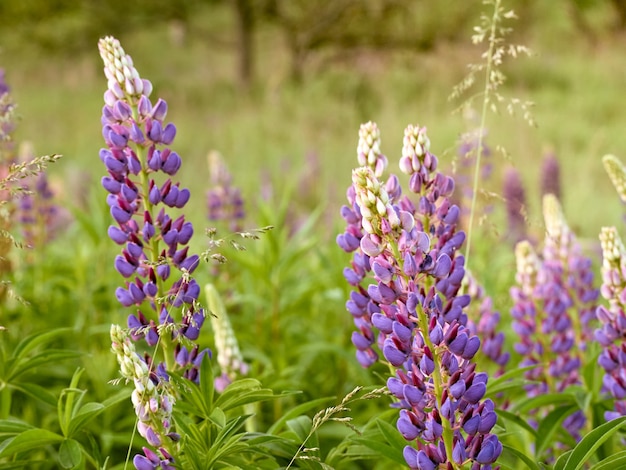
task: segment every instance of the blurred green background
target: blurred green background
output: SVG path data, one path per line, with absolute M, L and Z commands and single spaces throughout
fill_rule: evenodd
M 470 36 L 482 13 L 491 11 L 479 1 L 380 0 L 223 0 L 151 1 L 3 0 L 0 4 L 0 66 L 4 68 L 21 116 L 17 140 L 32 140 L 37 154 L 60 153 L 65 157 L 49 171 L 61 183 L 69 204 L 83 197 L 86 190 L 96 188 L 103 171 L 97 156 L 101 143 L 99 116 L 106 84 L 97 50 L 97 38 L 111 33 L 120 39 L 142 76 L 151 80 L 155 88 L 153 98 L 162 97 L 169 102 L 169 118 L 179 128 L 175 148 L 185 161 L 180 178 L 195 192 L 196 221 L 204 223 L 203 195 L 209 178 L 205 155 L 213 148 L 222 152 L 246 198 L 253 201 L 269 180 L 278 188 L 311 180 L 303 211 L 322 205 L 329 210 L 328 221 L 341 223 L 337 214 L 355 159 L 358 125 L 370 119 L 378 123 L 382 133 L 383 149 L 396 169 L 404 127 L 411 122 L 428 126 L 432 149 L 451 168 L 459 135 L 473 126 L 453 112 L 461 102 L 447 100 L 453 86 L 463 78 L 469 63 L 481 62 L 482 47 L 472 46 Z M 531 47 L 536 55 L 507 61 L 503 67 L 508 79 L 501 93 L 506 97 L 533 100 L 537 128 L 528 127 L 520 117 L 488 115 L 488 145 L 505 147 L 508 158 L 494 157 L 495 175 L 485 189 L 500 194 L 500 176 L 505 166 L 513 165 L 522 171 L 527 188 L 530 222 L 541 232 L 537 188 L 541 158 L 548 147 L 553 149 L 562 164 L 565 211 L 581 236 L 595 238 L 600 226 L 617 223 L 622 210 L 599 161 L 606 152 L 626 156 L 626 119 L 622 100 L 626 84 L 624 0 L 505 0 L 504 7 L 514 9 L 520 19 L 506 24 L 514 30 L 507 39 Z M 330 236 L 337 232 L 332 226 L 326 226 Z

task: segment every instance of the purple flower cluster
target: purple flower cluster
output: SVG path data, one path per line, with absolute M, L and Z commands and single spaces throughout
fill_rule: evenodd
M 464 283 L 465 291 L 471 296 L 471 302 L 470 307 L 473 305 L 478 305 L 477 311 L 468 313 L 468 319 L 467 326 L 473 334 L 477 335 L 481 340 L 481 352 L 490 360 L 499 366 L 495 374 L 496 377 L 504 373 L 506 365 L 510 358 L 510 353 L 503 350 L 504 338 L 504 333 L 498 330 L 501 318 L 499 312 L 494 310 L 492 298 L 486 294 L 485 289 L 478 282 L 470 272 L 466 270 Z
M 341 212 L 347 223 L 347 230 L 336 238 L 339 246 L 353 255 L 352 266 L 344 271 L 347 281 L 356 288 L 346 305 L 358 329 L 352 336 L 360 363 L 367 367 L 378 359 L 377 348 L 397 373 L 387 381 L 388 390 L 399 400 L 395 405 L 401 409 L 397 425 L 399 432 L 415 445 L 407 445 L 404 451 L 405 462 L 413 469 L 456 468 L 471 461 L 473 469 L 490 469 L 502 451 L 502 445 L 491 430 L 497 421 L 493 401 L 483 399 L 486 390 L 487 374 L 476 372 L 472 359 L 480 347 L 480 340 L 467 328 L 467 316 L 464 310 L 470 302 L 470 295 L 458 295 L 464 275 L 464 257 L 457 252 L 464 241 L 465 233 L 456 230 L 460 210 L 448 200 L 455 186 L 452 179 L 436 171 L 438 160 L 429 150 L 430 143 L 424 128 L 409 125 L 405 133 L 400 169 L 410 176 L 409 188 L 417 197 L 417 205 L 401 193 L 398 178 L 393 175 L 384 184 L 380 182 L 387 160 L 380 152 L 379 131 L 373 123 L 361 126 L 358 155 L 361 166 L 353 171 L 353 185 L 347 192 L 351 207 L 344 206 Z
M 507 232 L 507 239 L 513 243 L 517 243 L 527 238 L 526 209 L 526 196 L 520 173 L 515 168 L 511 167 L 506 169 L 503 182 L 503 195 L 505 202 L 508 229 Z
M 25 241 L 29 247 L 43 247 L 48 242 L 52 240 L 65 228 L 69 225 L 70 219 L 69 212 L 55 203 L 55 194 L 49 183 L 46 172 L 42 172 L 37 175 L 33 175 L 23 180 L 21 195 L 16 212 L 17 220 L 21 227 Z M 18 161 L 26 163 L 35 159 L 33 145 L 26 140 L 20 144 Z
M 518 285 L 511 288 L 513 328 L 520 338 L 514 349 L 523 356 L 520 367 L 535 366 L 524 374 L 533 382 L 525 387 L 529 396 L 559 392 L 572 385 L 581 383 L 580 369 L 587 344 L 593 337 L 593 322 L 599 291 L 593 287 L 593 274 L 591 268 L 591 260 L 584 256 L 574 234 L 568 227 L 555 195 L 549 194 L 544 197 L 544 217 L 546 225 L 546 234 L 542 256 L 538 256 L 528 241 L 522 241 L 516 246 L 517 272 L 516 278 Z M 576 438 L 580 438 L 579 431 L 586 421 L 582 412 L 576 412 L 564 421 L 563 426 Z
M 133 65 L 131 57 L 126 54 L 117 40 L 108 36 L 98 43 L 108 83 L 102 115 L 102 133 L 107 147 L 99 152 L 108 174 L 102 180 L 102 185 L 108 191 L 107 202 L 116 225 L 109 226 L 108 234 L 113 241 L 123 247 L 114 264 L 116 269 L 126 280 L 125 285 L 116 289 L 116 297 L 123 306 L 137 308 L 136 313 L 127 317 L 132 340 L 145 339 L 147 345 L 161 348 L 164 362 L 156 364 L 148 354 L 144 358 L 155 386 L 164 385 L 169 380 L 168 371 L 182 370 L 187 378 L 197 381 L 200 364 L 208 352 L 195 346 L 191 350 L 185 345 L 198 339 L 205 317 L 204 310 L 196 305 L 201 288 L 191 276 L 198 264 L 199 256 L 190 254 L 188 244 L 193 234 L 192 224 L 182 215 L 175 218 L 169 215 L 170 211 L 184 208 L 190 197 L 190 191 L 171 179 L 181 167 L 181 157 L 169 147 L 177 133 L 173 123 L 166 123 L 167 103 L 160 98 L 154 105 L 149 98 L 152 88 L 149 81 L 141 79 Z M 140 433 L 158 450 L 165 461 L 174 453 L 168 445 L 171 435 L 159 437 L 157 446 L 151 436 L 156 430 L 147 425 L 138 427 Z M 181 320 L 175 320 L 175 311 L 180 311 Z
M 550 151 L 544 155 L 541 171 L 541 178 L 540 187 L 542 196 L 548 194 L 553 194 L 557 199 L 561 200 L 561 192 L 560 169 L 559 162 L 554 152 Z
M 232 184 L 232 177 L 221 155 L 217 152 L 211 152 L 208 157 L 208 161 L 210 172 L 210 188 L 207 193 L 208 219 L 212 221 L 228 221 L 230 225 L 230 230 L 237 232 L 242 230 L 241 223 L 245 217 L 244 202 L 239 189 Z
M 536 382 L 526 387 L 530 396 L 551 392 L 560 392 L 570 385 L 580 383 L 579 370 L 587 343 L 592 337 L 592 323 L 599 293 L 593 286 L 593 274 L 591 268 L 591 260 L 584 256 L 574 234 L 568 227 L 555 195 L 544 195 L 544 217 L 546 224 L 546 235 L 541 259 L 535 252 L 529 242 L 523 241 L 516 246 L 517 270 L 516 278 L 518 285 L 511 288 L 510 294 L 515 304 L 511 311 L 514 331 L 519 335 L 519 341 L 515 346 L 516 351 L 523 356 L 522 367 L 531 365 L 537 366 L 526 372 L 526 377 Z
M 604 347 L 598 361 L 605 371 L 603 381 L 604 389 L 615 399 L 613 411 L 606 412 L 604 417 L 608 420 L 626 415 L 626 343 L 624 339 L 626 335 L 626 251 L 615 227 L 603 227 L 600 236 L 603 254 L 602 276 L 603 280 L 601 291 L 603 297 L 609 301 L 609 308 L 602 305 L 598 306 L 596 314 L 601 326 L 595 331 L 595 338 Z

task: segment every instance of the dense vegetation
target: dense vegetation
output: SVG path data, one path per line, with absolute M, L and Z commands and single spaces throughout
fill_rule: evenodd
M 626 255 L 618 239 L 622 226 L 623 168 L 619 158 L 601 158 L 608 153 L 624 155 L 626 122 L 620 98 L 626 74 L 620 1 L 506 2 L 500 16 L 492 16 L 499 3 L 460 2 L 452 8 L 402 0 L 311 2 L 307 1 L 203 2 L 15 2 L 0 2 L 0 112 L 2 200 L 0 331 L 0 468 L 126 468 L 169 468 L 170 460 L 181 468 L 487 468 L 495 461 L 503 468 L 617 468 L 626 458 L 620 434 L 624 414 L 623 273 Z M 501 65 L 488 47 L 522 43 Z M 119 43 L 100 37 L 115 35 L 134 62 L 123 69 Z M 485 33 L 480 45 L 469 41 L 475 25 Z M 463 82 L 471 63 L 476 74 L 474 83 Z M 513 7 L 520 19 L 503 14 Z

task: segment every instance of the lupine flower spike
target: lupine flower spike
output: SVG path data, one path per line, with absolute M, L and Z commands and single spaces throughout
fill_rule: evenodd
M 605 372 L 603 380 L 604 389 L 615 399 L 613 410 L 605 413 L 605 419 L 609 420 L 617 417 L 626 415 L 626 343 L 624 339 L 626 335 L 626 299 L 624 294 L 626 290 L 626 251 L 615 227 L 603 227 L 600 234 L 600 238 L 603 254 L 602 275 L 603 281 L 601 289 L 602 296 L 609 302 L 608 308 L 602 305 L 598 306 L 596 314 L 601 326 L 595 331 L 595 338 L 602 345 L 603 350 L 598 360 Z
M 503 194 L 505 200 L 508 228 L 507 237 L 511 242 L 516 243 L 521 241 L 527 238 L 526 209 L 526 198 L 524 189 L 520 174 L 516 169 L 511 167 L 506 170 L 504 175 Z
M 457 252 L 465 239 L 464 233 L 456 230 L 459 208 L 448 201 L 454 187 L 454 180 L 436 171 L 437 159 L 429 150 L 430 144 L 425 128 L 410 126 L 406 129 L 400 168 L 410 176 L 409 189 L 417 195 L 418 205 L 402 194 L 398 179 L 393 174 L 384 184 L 378 180 L 387 161 L 381 158 L 375 126 L 370 123 L 361 127 L 359 146 L 359 163 L 366 165 L 354 170 L 348 199 L 353 208 L 343 207 L 342 214 L 348 223 L 348 229 L 336 239 L 341 247 L 354 253 L 352 268 L 345 272 L 348 282 L 357 288 L 346 305 L 359 329 L 353 336 L 359 361 L 366 366 L 376 360 L 378 349 L 395 373 L 387 382 L 388 389 L 399 400 L 396 405 L 401 409 L 397 429 L 410 444 L 405 447 L 404 458 L 411 469 L 460 468 L 469 463 L 476 469 L 489 469 L 501 453 L 502 447 L 497 437 L 490 432 L 497 420 L 491 400 L 482 400 L 486 390 L 487 374 L 476 372 L 471 359 L 480 347 L 480 340 L 467 329 L 467 317 L 463 310 L 469 303 L 469 295 L 458 295 L 464 275 L 464 257 Z M 371 150 L 371 156 L 362 150 L 362 140 Z
M 232 327 L 225 307 L 220 296 L 215 287 L 211 284 L 205 285 L 205 292 L 207 299 L 208 307 L 211 313 L 210 318 L 212 327 L 215 334 L 215 347 L 217 355 L 217 360 L 221 370 L 221 375 L 215 378 L 215 387 L 217 391 L 221 392 L 238 376 L 247 374 L 248 366 L 244 361 L 239 348 L 238 342 Z
M 524 358 L 519 366 L 537 366 L 525 373 L 527 378 L 535 382 L 525 387 L 529 396 L 562 392 L 568 386 L 580 383 L 580 368 L 586 347 L 593 334 L 594 313 L 599 292 L 593 286 L 593 277 L 590 260 L 581 253 L 581 248 L 566 222 L 559 203 L 552 193 L 544 196 L 544 216 L 546 227 L 546 234 L 542 257 L 537 255 L 528 241 L 522 241 L 516 247 L 517 268 L 516 285 L 510 291 L 515 304 L 511 311 L 514 320 L 513 329 L 519 336 L 519 341 L 514 347 Z M 585 419 L 580 411 L 566 419 L 563 425 L 576 438 L 580 437 L 577 431 L 584 425 Z
M 196 305 L 200 289 L 191 275 L 198 265 L 199 257 L 189 253 L 188 244 L 193 234 L 192 224 L 183 215 L 173 218 L 168 214 L 171 210 L 184 208 L 191 193 L 171 179 L 178 171 L 182 162 L 181 157 L 169 148 L 176 135 L 175 125 L 166 122 L 167 104 L 161 98 L 153 104 L 149 98 L 152 88 L 149 81 L 141 79 L 130 56 L 125 53 L 118 40 L 108 36 L 98 43 L 108 83 L 102 117 L 103 134 L 107 147 L 99 152 L 108 174 L 101 181 L 108 193 L 107 200 L 114 223 L 107 231 L 112 240 L 124 248 L 113 264 L 125 280 L 125 285 L 116 290 L 117 300 L 124 306 L 134 308 L 135 312 L 128 317 L 131 338 L 135 341 L 142 339 L 150 346 L 162 351 L 161 362 L 147 354 L 141 359 L 147 368 L 151 382 L 157 391 L 166 390 L 170 372 L 176 371 L 190 380 L 197 381 L 201 362 L 208 352 L 195 344 L 205 319 L 204 310 Z M 178 436 L 169 430 L 165 415 L 157 411 L 172 405 L 170 399 L 160 394 L 161 399 L 150 400 L 150 410 L 153 416 L 163 417 L 161 423 L 154 419 L 144 420 L 136 403 L 140 433 L 156 451 L 149 450 L 134 460 L 137 468 L 148 468 L 152 464 L 169 465 L 175 456 Z M 139 388 L 139 401 L 143 404 L 148 388 Z
M 621 161 L 616 157 L 612 155 L 607 155 L 603 157 L 603 162 L 605 169 L 619 196 L 622 202 L 626 203 L 626 169 Z
M 220 220 L 229 222 L 230 226 L 230 230 L 237 232 L 242 230 L 242 222 L 245 217 L 244 202 L 239 189 L 232 184 L 232 177 L 221 155 L 215 151 L 211 151 L 208 156 L 208 162 L 210 174 L 210 188 L 207 193 L 208 219 L 212 221 Z
M 541 171 L 541 192 L 542 196 L 548 194 L 553 194 L 557 199 L 561 200 L 561 192 L 560 169 L 559 162 L 554 152 L 549 152 L 544 155 Z

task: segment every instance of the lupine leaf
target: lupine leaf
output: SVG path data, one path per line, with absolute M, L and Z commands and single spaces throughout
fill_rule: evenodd
M 71 420 L 69 424 L 68 437 L 74 436 L 78 432 L 90 421 L 107 408 L 101 403 L 90 402 L 81 407 L 78 412 Z
M 287 421 L 286 425 L 289 430 L 294 434 L 298 443 L 304 442 L 307 438 L 311 430 L 312 424 L 312 420 L 308 416 L 304 415 Z
M 0 421 L 0 437 L 6 436 L 13 436 L 34 428 L 33 426 L 25 422 L 14 419 L 5 419 Z
M 351 439 L 351 441 L 357 444 L 360 444 L 374 451 L 379 455 L 387 458 L 404 466 L 406 466 L 406 462 L 402 454 L 398 455 L 397 450 L 391 446 L 385 443 L 378 439 L 362 437 L 356 437 Z
M 525 464 L 529 469 L 534 470 L 540 470 L 539 465 L 528 456 L 524 453 L 513 447 L 507 445 L 503 445 L 503 453 L 508 453 L 513 455 L 517 459 Z
M 72 439 L 65 439 L 61 444 L 59 451 L 58 459 L 60 464 L 62 468 L 69 469 L 73 468 L 77 466 L 81 463 L 82 459 L 82 455 L 81 446 L 76 440 Z
M 398 454 L 401 458 L 404 447 L 407 445 L 407 442 L 400 434 L 396 427 L 387 422 L 380 419 L 376 419 L 376 424 L 379 430 L 385 438 L 387 442 L 390 446 L 398 451 Z
M 496 412 L 499 418 L 502 418 L 515 424 L 522 428 L 528 432 L 536 439 L 537 431 L 518 415 L 505 410 L 501 410 L 495 409 Z
M 573 395 L 564 393 L 549 393 L 526 399 L 519 402 L 513 408 L 513 412 L 523 412 L 549 405 L 556 405 L 575 404 L 575 398 Z
M 622 428 L 626 421 L 626 417 L 620 417 L 603 424 L 597 427 L 583 437 L 576 447 L 572 450 L 562 470 L 579 470 L 585 463 L 605 441 Z
M 527 367 L 517 368 L 507 372 L 497 378 L 492 380 L 490 379 L 487 384 L 487 392 L 485 393 L 491 394 L 495 388 L 515 378 L 521 377 L 524 373 L 538 366 L 525 366 Z
M 589 470 L 613 470 L 621 468 L 626 468 L 626 449 L 625 451 L 621 451 L 613 455 L 608 457 L 600 462 L 592 466 Z
M 540 423 L 537 430 L 535 442 L 535 457 L 538 459 L 552 442 L 553 436 L 559 427 L 561 427 L 564 419 L 579 408 L 576 406 L 562 406 L 551 411 Z
M 36 384 L 32 383 L 13 383 L 9 385 L 14 389 L 19 391 L 37 400 L 39 400 L 55 408 L 57 403 L 57 398 L 47 389 Z
M 12 357 L 15 358 L 24 358 L 30 352 L 37 347 L 50 341 L 61 335 L 72 331 L 72 328 L 59 328 L 41 333 L 34 334 L 22 340 L 14 349 Z
M 8 439 L 1 444 L 0 445 L 0 456 L 8 456 L 23 452 L 29 451 L 35 449 L 63 441 L 64 439 L 61 435 L 42 429 L 37 428 L 25 431 L 14 438 Z
M 11 381 L 22 375 L 26 372 L 37 367 L 49 364 L 54 364 L 60 361 L 80 357 L 81 353 L 80 352 L 65 350 L 46 350 L 32 357 L 28 358 L 28 360 L 21 361 L 17 368 L 16 366 L 13 371 L 7 379 L 7 381 Z
M 293 408 L 287 412 L 282 415 L 268 430 L 268 434 L 275 434 L 280 431 L 287 421 L 305 413 L 305 412 L 315 408 L 316 409 L 321 405 L 326 402 L 333 400 L 336 397 L 326 397 L 324 398 L 320 398 L 303 403 Z
M 199 390 L 204 403 L 204 408 L 209 412 L 213 407 L 213 403 L 215 390 L 214 381 L 214 377 L 211 363 L 208 357 L 205 357 L 201 364 L 200 371 Z

